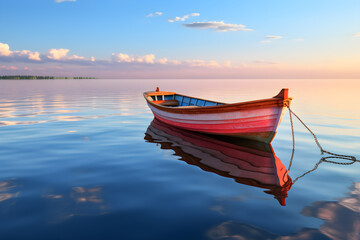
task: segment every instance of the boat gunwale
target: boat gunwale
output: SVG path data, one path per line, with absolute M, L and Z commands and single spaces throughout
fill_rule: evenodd
M 242 102 L 232 103 L 225 103 L 194 97 L 189 96 L 181 94 L 175 93 L 174 94 L 186 97 L 199 99 L 200 100 L 219 103 L 223 105 L 209 106 L 196 106 L 196 105 L 192 108 L 186 108 L 176 107 L 164 106 L 154 103 L 147 98 L 148 95 L 154 91 L 143 92 L 143 95 L 147 102 L 152 106 L 156 108 L 167 112 L 183 114 L 219 113 L 224 112 L 231 112 L 246 109 L 258 109 L 270 107 L 282 107 L 290 105 L 292 98 L 285 98 L 276 96 L 271 98 L 262 99 Z
M 171 94 L 163 94 L 166 95 L 177 95 L 190 98 L 195 98 L 199 100 L 211 102 L 218 103 L 226 105 L 229 103 L 225 103 L 211 100 L 199 98 L 191 96 L 181 94 L 174 92 L 165 92 L 168 93 L 173 93 Z M 143 93 L 146 99 L 147 96 L 152 94 L 153 93 L 158 96 L 158 95 L 162 95 L 157 93 L 159 92 L 148 91 L 150 92 L 145 92 Z M 200 106 L 203 107 L 214 107 L 212 106 Z

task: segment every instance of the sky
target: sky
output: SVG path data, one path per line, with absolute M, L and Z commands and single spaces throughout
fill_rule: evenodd
M 0 75 L 40 75 L 63 76 L 82 76 L 102 78 L 347 78 L 360 78 L 360 0 L 221 0 L 185 0 L 179 1 L 145 0 L 0 0 Z

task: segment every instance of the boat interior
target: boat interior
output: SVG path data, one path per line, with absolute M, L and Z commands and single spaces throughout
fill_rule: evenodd
M 156 104 L 168 107 L 196 107 L 213 106 L 221 105 L 225 104 L 223 103 L 212 101 L 181 95 L 174 92 L 156 91 L 155 92 L 151 92 L 147 93 L 146 98 L 150 101 Z

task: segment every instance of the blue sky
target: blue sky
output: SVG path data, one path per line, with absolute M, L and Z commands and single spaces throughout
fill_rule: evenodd
M 129 58 L 117 58 L 117 63 L 136 63 L 136 68 L 156 73 L 162 72 L 164 77 L 172 72 L 188 70 L 188 77 L 195 72 L 197 76 L 213 67 L 210 72 L 225 72 L 231 63 L 231 71 L 234 77 L 244 72 L 244 67 L 249 72 L 261 69 L 267 75 L 276 77 L 297 74 L 304 70 L 309 71 L 303 77 L 311 76 L 311 70 L 314 76 L 328 76 L 328 69 L 333 74 L 334 66 L 340 67 L 334 76 L 355 77 L 360 76 L 356 67 L 360 61 L 360 0 L 294 0 L 290 1 L 280 0 L 258 0 L 254 1 L 232 0 L 163 1 L 141 0 L 82 0 L 57 2 L 53 0 L 1 0 L 0 5 L 0 43 L 9 45 L 10 51 L 21 51 L 26 50 L 39 53 L 40 62 L 24 61 L 24 57 L 19 57 L 20 53 L 3 54 L 0 58 L 0 73 L 5 73 L 30 71 L 41 74 L 39 66 L 42 61 L 42 69 L 54 70 L 55 65 L 67 74 L 79 74 L 83 72 L 76 69 L 75 62 L 65 58 L 74 55 L 88 59 L 93 58 L 90 71 L 96 69 L 100 77 L 102 70 L 105 77 L 126 77 L 118 75 L 117 69 L 124 66 L 110 66 L 101 70 L 106 61 L 114 60 L 113 54 L 127 54 Z M 44 61 L 50 49 L 68 49 L 66 56 L 58 59 L 51 58 L 53 62 Z M 188 64 L 176 64 L 179 68 L 158 66 L 157 59 L 165 59 Z M 155 55 L 154 61 L 137 61 L 136 59 L 148 55 Z M 169 22 L 169 19 L 182 18 L 188 15 L 183 21 Z M 195 60 L 205 64 L 189 64 Z

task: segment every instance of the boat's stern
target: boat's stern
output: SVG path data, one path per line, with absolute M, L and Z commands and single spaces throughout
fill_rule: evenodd
M 176 93 L 174 92 L 160 91 L 158 87 L 157 87 L 156 91 L 151 92 L 146 92 L 145 91 L 144 96 L 148 103 L 149 102 L 150 102 L 154 104 L 165 106 L 178 106 L 179 104 L 177 100 L 175 100 L 175 97 Z

